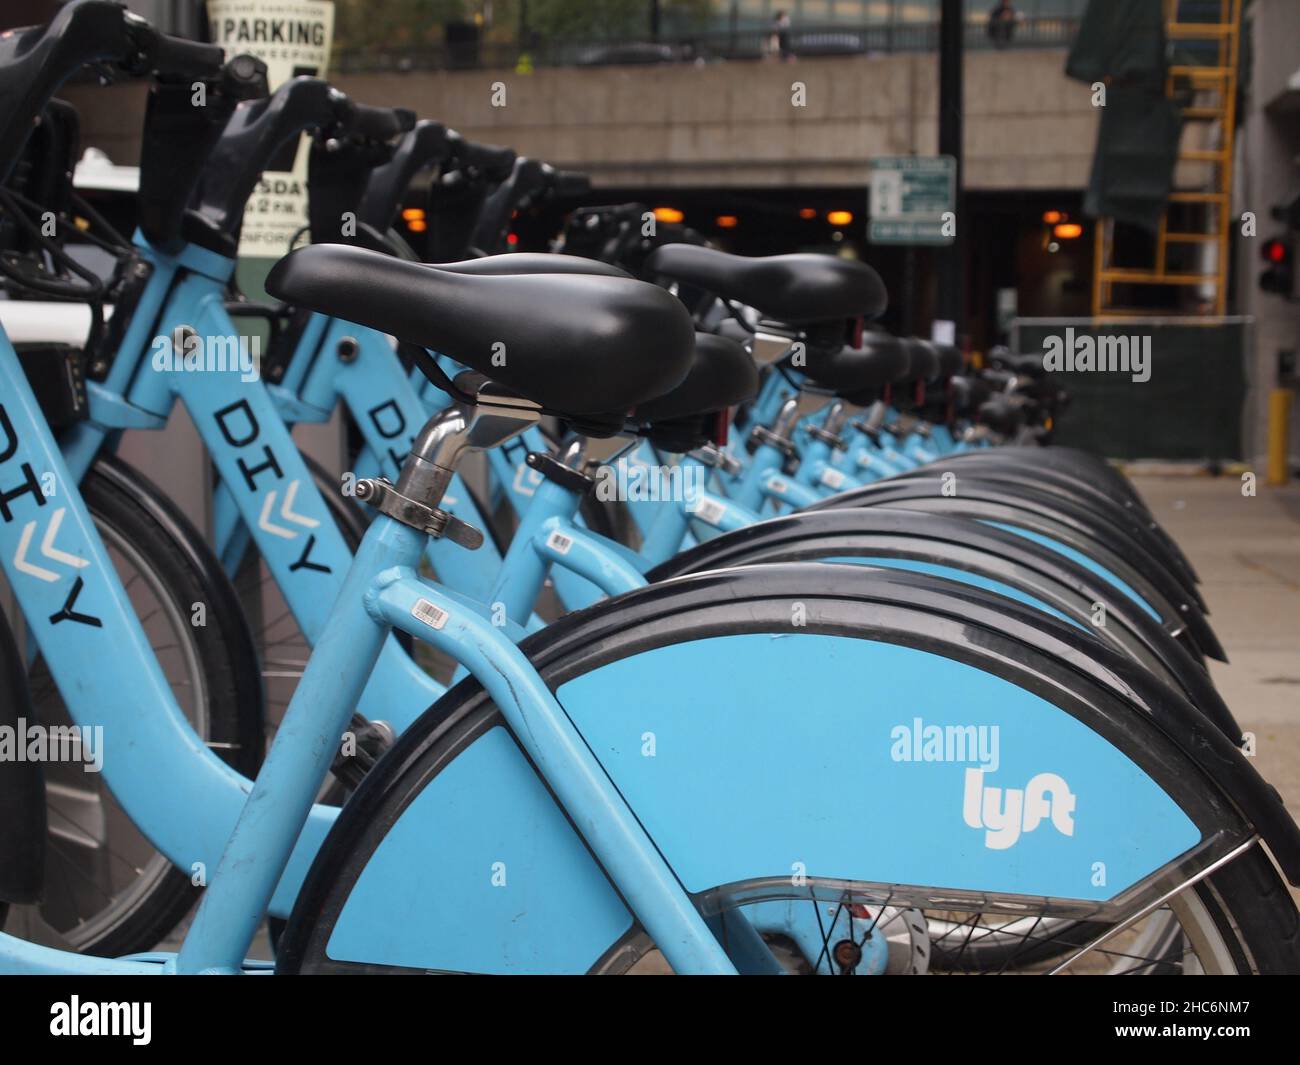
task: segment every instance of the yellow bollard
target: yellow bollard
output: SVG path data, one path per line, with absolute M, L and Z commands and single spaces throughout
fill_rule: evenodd
M 1289 428 L 1290 416 L 1295 397 L 1293 389 L 1277 388 L 1270 392 L 1268 434 L 1268 485 L 1281 486 L 1287 483 L 1289 475 Z

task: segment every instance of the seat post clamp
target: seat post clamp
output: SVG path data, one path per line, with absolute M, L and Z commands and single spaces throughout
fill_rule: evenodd
M 836 433 L 819 426 L 808 426 L 805 431 L 811 438 L 825 444 L 833 450 L 838 451 L 846 450 L 847 446 L 844 440 Z
M 689 457 L 708 467 L 721 470 L 730 476 L 738 475 L 741 470 L 741 463 L 733 456 L 713 443 L 708 443 L 689 452 Z
M 797 456 L 797 449 L 792 441 L 761 425 L 755 425 L 750 436 L 761 445 L 773 447 L 782 453 L 785 457 L 793 459 Z
M 882 444 L 882 438 L 879 428 L 866 419 L 858 419 L 850 423 L 850 427 L 867 436 L 873 446 L 880 447 Z
M 595 486 L 596 481 L 584 472 L 570 467 L 548 454 L 537 452 L 529 452 L 525 459 L 526 465 L 546 479 L 579 496 L 587 495 Z
M 479 549 L 484 541 L 484 534 L 474 526 L 437 507 L 432 507 L 403 495 L 385 477 L 360 479 L 355 486 L 355 496 L 395 520 L 435 538 L 446 538 L 469 550 Z

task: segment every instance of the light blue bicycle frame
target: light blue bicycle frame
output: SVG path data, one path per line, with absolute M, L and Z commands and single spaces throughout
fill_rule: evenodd
M 186 406 L 221 479 L 227 505 L 216 514 L 217 534 L 229 542 L 237 514 L 256 545 L 309 643 L 319 637 L 352 558 L 281 416 L 280 406 L 287 402 L 301 419 L 318 417 L 311 407 L 257 380 L 243 380 L 237 369 L 157 369 L 152 363 L 158 351 L 156 338 L 170 338 L 180 329 L 190 329 L 207 351 L 218 343 L 224 351 L 239 335 L 224 306 L 224 290 L 235 263 L 192 245 L 172 257 L 159 253 L 138 236 L 136 241 L 155 268 L 106 381 L 89 385 L 90 418 L 73 429 L 61 443 L 74 483 L 84 474 L 109 435 L 123 428 L 161 428 L 178 399 Z M 400 731 L 445 691 L 392 640 L 384 647 L 374 681 L 365 691 L 357 709 L 369 719 L 387 721 Z
M 415 572 L 428 537 L 381 515 L 372 523 L 320 633 L 317 645 L 258 779 L 251 787 L 207 750 L 184 723 L 118 579 L 7 340 L 0 334 L 0 377 L 7 385 L 0 412 L 1 544 L 11 582 L 40 647 L 63 690 L 85 696 L 67 699 L 75 723 L 104 727 L 106 780 L 123 806 L 152 840 L 181 868 L 213 867 L 198 914 L 176 959 L 153 955 L 115 962 L 56 951 L 0 934 L 0 971 L 50 973 L 239 972 L 261 917 L 292 897 L 332 815 L 312 803 L 351 714 L 370 683 L 372 671 L 393 667 L 384 654 L 394 625 L 451 654 L 484 683 L 551 789 L 576 823 L 629 905 L 680 972 L 728 973 L 736 971 L 664 861 L 540 678 L 506 634 L 483 617 L 479 606 L 420 579 Z

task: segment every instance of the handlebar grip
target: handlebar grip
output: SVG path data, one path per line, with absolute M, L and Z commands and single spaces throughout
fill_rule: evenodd
M 219 75 L 225 61 L 224 50 L 219 46 L 158 33 L 152 52 L 151 65 L 155 73 L 161 78 L 201 78 Z
M 568 171 L 555 171 L 552 178 L 551 187 L 552 194 L 558 197 L 575 197 L 584 195 L 591 191 L 592 185 L 590 178 L 584 174 Z
M 450 149 L 449 131 L 440 123 L 433 120 L 426 119 L 417 121 L 411 132 L 404 138 L 397 152 L 410 160 L 407 164 L 411 168 L 411 173 L 431 164 L 441 162 L 448 156 Z
M 352 102 L 353 111 L 349 125 L 352 134 L 362 139 L 374 141 L 389 141 L 413 128 L 416 117 L 414 112 L 405 108 L 379 107 Z
M 417 122 L 412 130 L 401 139 L 390 161 L 372 170 L 363 198 L 359 218 L 377 230 L 385 230 L 389 227 L 413 178 L 420 170 L 443 161 L 450 150 L 447 130 L 441 123 L 425 119 Z
M 456 159 L 463 167 L 472 167 L 483 171 L 497 180 L 503 180 L 510 175 L 517 157 L 515 150 L 508 147 L 482 144 L 461 139 L 459 146 L 454 153 Z
M 241 53 L 231 58 L 224 66 L 224 88 L 232 99 L 242 100 L 262 98 L 269 94 L 267 79 L 267 66 L 263 61 L 249 54 Z

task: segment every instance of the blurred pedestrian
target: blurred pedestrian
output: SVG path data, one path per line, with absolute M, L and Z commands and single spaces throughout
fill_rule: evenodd
M 1011 43 L 1015 30 L 1016 22 L 1019 16 L 1010 0 L 1000 0 L 989 13 L 987 31 L 996 48 L 1005 48 Z
M 778 10 L 773 19 L 772 30 L 769 40 L 769 54 L 774 53 L 778 55 L 783 62 L 793 58 L 793 53 L 790 43 L 790 18 L 786 10 Z

